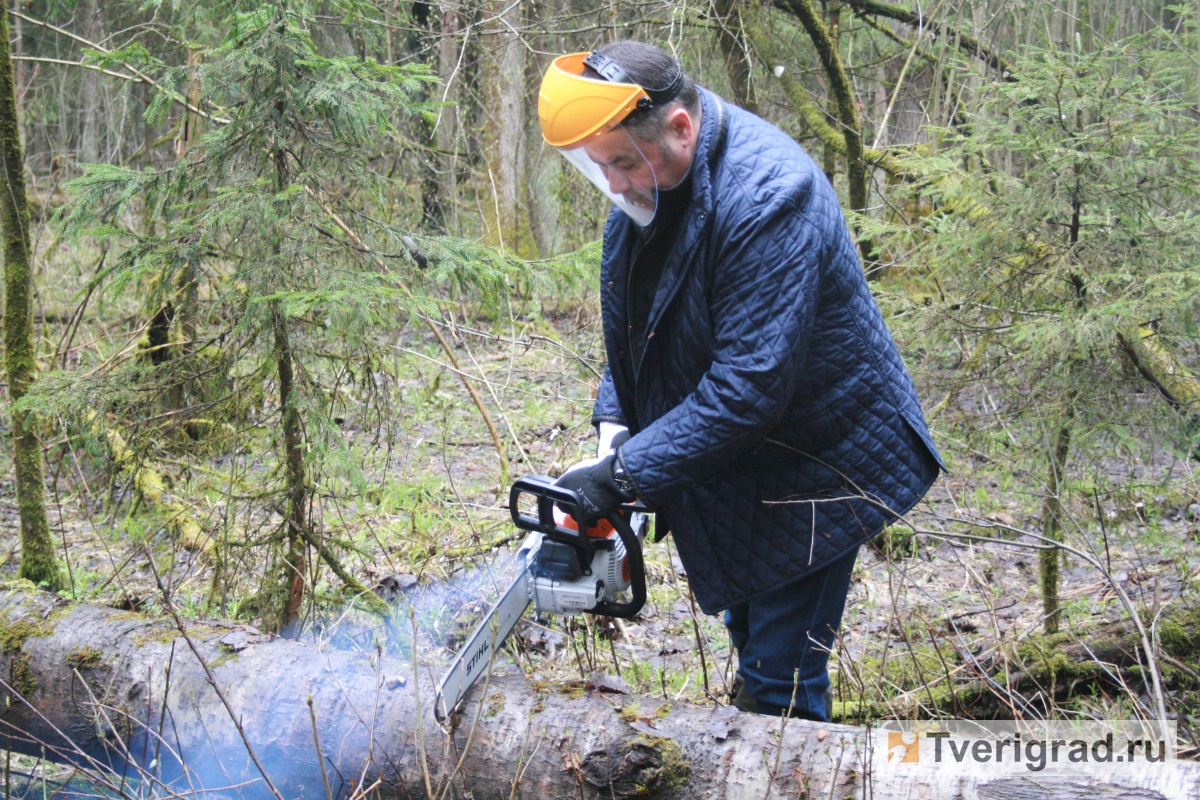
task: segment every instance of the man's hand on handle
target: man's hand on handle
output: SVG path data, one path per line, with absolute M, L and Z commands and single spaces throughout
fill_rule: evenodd
M 614 478 L 613 470 L 617 462 L 617 454 L 613 452 L 601 458 L 582 461 L 572 466 L 557 479 L 554 485 L 573 491 L 579 496 L 585 518 L 582 523 L 588 527 L 594 526 L 600 519 L 608 517 L 624 503 L 631 502 L 634 498 L 633 494 L 622 489 Z

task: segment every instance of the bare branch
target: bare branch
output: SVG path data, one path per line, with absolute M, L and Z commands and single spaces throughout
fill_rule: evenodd
M 123 65 L 132 75 L 124 76 L 100 69 L 99 71 L 133 82 L 143 83 L 165 93 L 173 102 L 206 119 L 222 124 L 228 124 L 230 120 L 207 113 L 191 104 L 185 97 L 164 87 L 152 78 L 131 65 Z M 40 26 L 76 41 L 88 48 L 107 54 L 112 52 L 99 44 L 52 24 L 24 14 L 14 9 L 9 9 L 10 14 L 23 21 Z M 80 63 L 76 65 L 86 68 L 99 69 L 90 65 Z M 25 60 L 51 60 L 30 58 Z M 70 64 L 74 62 L 61 62 Z
M 931 20 L 920 11 L 913 11 L 876 0 L 846 0 L 847 4 L 857 16 L 880 16 L 895 20 L 949 41 L 964 52 L 984 62 L 1007 80 L 1011 79 L 1013 72 L 1011 65 L 1000 55 L 970 35 L 941 23 Z

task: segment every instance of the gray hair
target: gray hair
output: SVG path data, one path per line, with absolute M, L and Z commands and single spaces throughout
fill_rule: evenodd
M 621 67 L 632 82 L 647 89 L 658 89 L 670 86 L 682 74 L 682 84 L 676 96 L 667 103 L 635 108 L 618 126 L 628 130 L 632 137 L 645 141 L 659 141 L 662 137 L 667 113 L 673 106 L 680 105 L 695 115 L 700 110 L 700 95 L 696 85 L 673 56 L 657 46 L 633 40 L 622 40 L 596 48 L 598 52 L 613 60 Z M 599 73 L 586 66 L 584 76 L 595 79 L 604 79 Z

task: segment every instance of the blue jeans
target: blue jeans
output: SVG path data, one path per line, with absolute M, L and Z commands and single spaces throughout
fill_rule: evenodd
M 791 716 L 828 722 L 826 694 L 830 684 L 827 668 L 828 656 L 841 621 L 857 552 L 856 548 L 843 557 L 787 586 L 726 609 L 724 621 L 739 656 L 738 672 L 746 689 L 757 702 L 757 713 L 779 716 L 791 708 Z

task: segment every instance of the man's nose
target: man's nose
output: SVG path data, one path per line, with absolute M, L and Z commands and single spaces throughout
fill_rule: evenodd
M 608 169 L 605 176 L 610 186 L 610 191 L 616 194 L 623 194 L 630 189 L 632 185 L 622 170 L 612 169 Z

